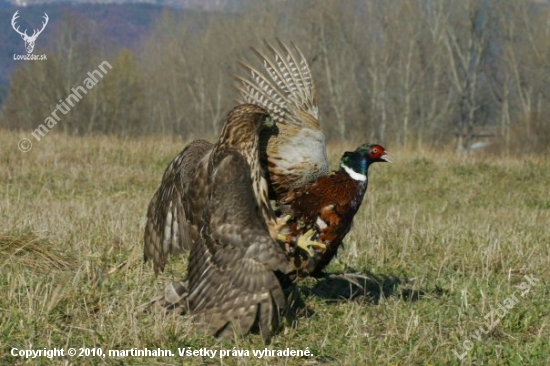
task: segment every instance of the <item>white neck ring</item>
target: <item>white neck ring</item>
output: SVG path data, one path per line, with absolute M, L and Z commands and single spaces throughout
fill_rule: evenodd
M 356 172 L 355 171 L 344 164 L 341 164 L 342 167 L 347 173 L 351 178 L 357 181 L 365 181 L 367 180 L 367 176 Z

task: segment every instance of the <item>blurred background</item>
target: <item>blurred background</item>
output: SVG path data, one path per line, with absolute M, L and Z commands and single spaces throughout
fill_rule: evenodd
M 226 113 L 235 103 L 232 74 L 243 74 L 237 60 L 256 61 L 250 46 L 266 51 L 263 41 L 295 43 L 309 60 L 318 92 L 321 121 L 330 143 L 359 138 L 408 149 L 424 147 L 469 151 L 481 149 L 499 154 L 512 154 L 516 152 L 548 153 L 550 143 L 550 2 L 541 0 L 414 0 L 398 1 L 376 0 L 308 0 L 286 1 L 220 0 L 82 1 L 0 0 L 0 128 L 32 132 L 83 80 L 105 60 L 114 68 L 64 116 L 52 132 L 71 135 L 112 134 L 122 136 L 161 135 L 179 135 L 186 139 L 216 135 Z M 46 54 L 47 61 L 14 61 L 14 55 L 26 54 L 23 39 L 12 29 L 11 20 L 17 9 L 19 29 L 40 29 L 44 13 L 49 15 L 49 23 L 37 39 L 34 54 Z

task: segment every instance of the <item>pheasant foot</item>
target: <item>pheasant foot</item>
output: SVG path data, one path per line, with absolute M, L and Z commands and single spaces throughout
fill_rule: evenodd
M 312 248 L 325 252 L 323 251 L 327 248 L 325 244 L 311 239 L 315 234 L 315 229 L 310 229 L 310 230 L 296 238 L 280 234 L 278 236 L 278 240 L 287 243 L 294 241 L 297 247 L 301 248 L 303 250 L 307 253 L 309 257 L 313 257 L 317 254 L 315 253 Z

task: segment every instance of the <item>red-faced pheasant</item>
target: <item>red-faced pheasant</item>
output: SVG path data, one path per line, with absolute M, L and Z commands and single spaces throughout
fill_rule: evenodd
M 361 204 L 368 185 L 368 172 L 370 165 L 376 162 L 391 162 L 383 146 L 367 143 L 360 146 L 353 152 L 345 152 L 341 158 L 339 170 L 329 175 L 321 177 L 316 180 L 283 195 L 277 200 L 282 213 L 292 215 L 291 219 L 287 222 L 293 235 L 299 235 L 307 230 L 314 229 L 316 233 L 315 239 L 326 245 L 326 249 L 319 251 L 317 256 L 308 256 L 296 255 L 295 260 L 296 266 L 306 274 L 316 277 L 324 276 L 323 270 L 336 254 L 344 238 L 351 228 L 353 219 Z
M 270 198 L 287 208 L 281 212 L 291 216 L 292 235 L 309 236 L 313 230 L 317 232 L 316 239 L 321 245 L 302 245 L 303 250 L 290 254 L 299 268 L 308 265 L 303 271 L 319 277 L 323 269 L 335 255 L 345 236 L 349 232 L 353 218 L 361 202 L 367 186 L 366 178 L 368 166 L 375 161 L 387 161 L 384 149 L 378 145 L 364 144 L 354 152 L 345 153 L 342 159 L 343 164 L 338 172 L 329 174 L 324 135 L 318 119 L 318 110 L 315 89 L 308 64 L 301 51 L 295 45 L 292 49 L 279 42 L 279 50 L 268 44 L 268 54 L 253 49 L 262 66 L 254 67 L 248 64 L 241 64 L 249 75 L 245 77 L 235 77 L 238 82 L 237 89 L 245 102 L 262 106 L 267 109 L 277 123 L 277 129 L 261 132 L 260 154 L 267 180 L 270 184 Z M 286 245 L 289 251 L 295 248 L 291 245 Z M 307 261 L 304 256 L 312 257 Z M 364 182 L 359 179 L 365 177 Z M 327 248 L 323 254 L 325 244 Z

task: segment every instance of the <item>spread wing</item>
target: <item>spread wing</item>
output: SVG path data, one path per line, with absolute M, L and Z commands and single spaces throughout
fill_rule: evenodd
M 218 336 L 245 335 L 257 323 L 264 339 L 268 339 L 271 333 L 270 327 L 277 325 L 278 309 L 284 307 L 285 301 L 281 286 L 276 276 L 276 272 L 287 273 L 289 265 L 282 249 L 269 235 L 267 225 L 259 213 L 259 208 L 252 188 L 249 167 L 245 159 L 234 150 L 221 155 L 218 163 L 213 166 L 213 175 L 210 188 L 210 198 L 204 213 L 204 224 L 200 237 L 193 246 L 190 254 L 188 272 L 188 301 L 190 312 L 199 317 L 199 323 L 203 323 L 209 332 Z
M 191 143 L 173 159 L 165 171 L 160 186 L 151 200 L 148 209 L 144 237 L 144 260 L 152 259 L 154 266 L 155 272 L 163 271 L 168 255 L 180 253 L 183 249 L 189 250 L 198 235 L 198 224 L 201 217 L 193 217 L 198 212 L 202 213 L 202 208 L 193 206 L 200 206 L 200 203 L 192 202 L 191 194 L 200 195 L 192 191 L 197 185 L 195 178 L 196 173 L 202 159 L 207 159 L 213 145 L 205 140 L 196 140 Z M 200 188 L 205 186 L 199 184 Z
M 267 172 L 267 178 L 272 189 L 271 196 L 272 198 L 329 173 L 324 134 L 319 123 L 316 93 L 307 61 L 301 51 L 294 44 L 291 50 L 279 41 L 279 49 L 267 44 L 268 52 L 262 53 L 253 49 L 262 66 L 257 68 L 247 64 L 241 64 L 248 75 L 244 77 L 236 76 L 237 84 L 236 88 L 245 102 L 261 106 L 267 109 L 276 122 L 278 131 L 263 131 L 260 137 L 260 150 L 261 164 Z

